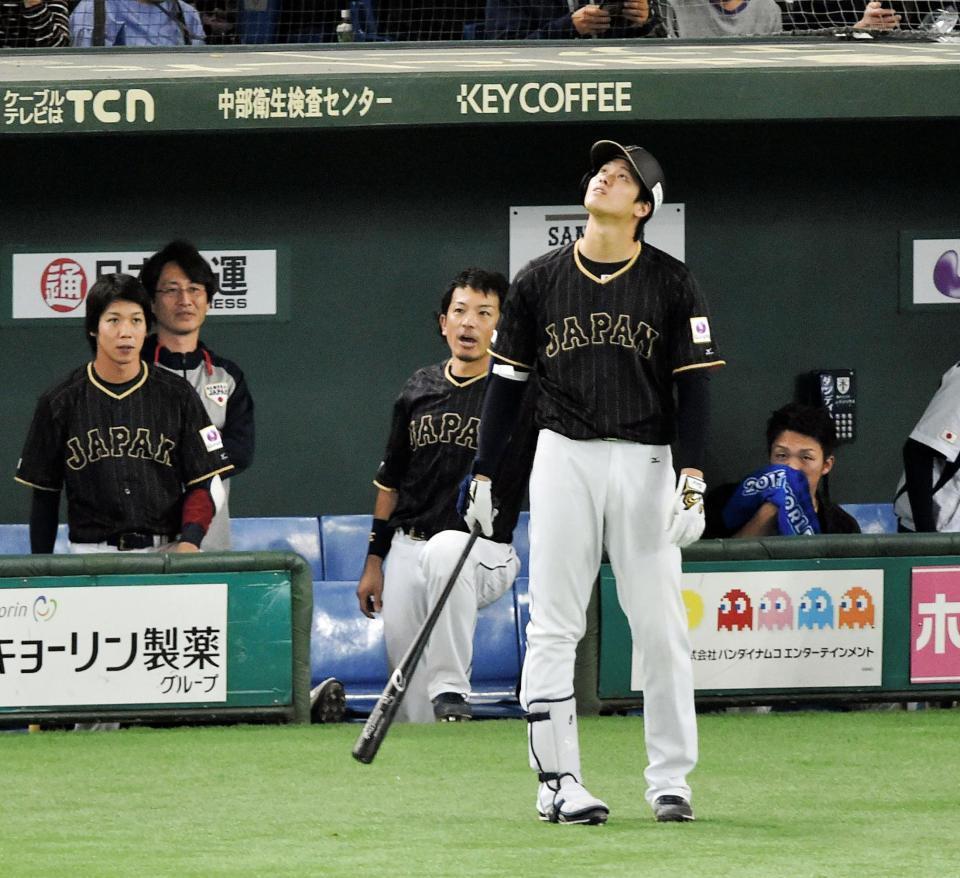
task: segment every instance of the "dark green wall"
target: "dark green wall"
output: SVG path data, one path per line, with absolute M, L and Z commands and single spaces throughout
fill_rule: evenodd
M 367 511 L 394 395 L 411 370 L 444 355 L 431 318 L 446 279 L 470 263 L 507 270 L 508 205 L 573 202 L 589 144 L 600 136 L 642 142 L 659 157 L 667 175 L 667 199 L 686 203 L 687 260 L 711 298 L 716 336 L 730 364 L 713 379 L 715 407 L 708 476 L 716 484 L 763 462 L 763 423 L 770 410 L 792 397 L 796 375 L 818 367 L 854 367 L 858 372 L 860 435 L 843 452 L 831 487 L 835 498 L 849 503 L 889 500 L 898 477 L 900 447 L 947 366 L 957 359 L 957 315 L 898 313 L 898 234 L 901 229 L 956 229 L 960 185 L 950 163 L 957 122 L 899 122 L 660 124 L 647 127 L 551 125 L 239 135 L 84 136 L 0 141 L 6 173 L 0 187 L 0 233 L 5 244 L 58 249 L 77 241 L 101 243 L 104 249 L 159 245 L 178 235 L 212 247 L 238 240 L 286 250 L 291 272 L 278 280 L 291 301 L 289 322 L 209 323 L 207 343 L 242 364 L 257 400 L 258 452 L 254 467 L 234 485 L 235 515 L 277 515 Z M 11 477 L 37 394 L 88 355 L 80 325 L 13 325 L 1 325 L 0 370 L 5 377 L 0 458 Z M 30 493 L 10 480 L 0 495 L 0 521 L 26 521 Z

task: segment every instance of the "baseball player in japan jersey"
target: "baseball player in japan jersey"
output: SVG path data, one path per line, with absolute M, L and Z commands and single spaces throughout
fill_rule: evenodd
M 231 469 L 218 429 L 209 421 L 193 389 L 180 378 L 141 362 L 140 353 L 151 317 L 149 296 L 136 278 L 115 273 L 98 279 L 87 296 L 85 327 L 95 358 L 39 398 L 17 471 L 15 480 L 34 489 L 30 526 L 32 552 L 52 553 L 56 534 L 60 491 L 66 489 L 71 552 L 146 551 L 175 542 L 174 551 L 197 551 L 215 511 L 222 475 Z
M 442 298 L 438 324 L 452 355 L 443 362 L 418 370 L 407 382 L 395 404 L 387 448 L 374 482 L 378 489 L 369 552 L 357 592 L 361 611 L 370 618 L 381 612 L 390 668 L 396 667 L 439 597 L 466 544 L 468 533 L 456 506 L 458 485 L 468 472 L 475 453 L 491 344 L 508 281 L 500 274 L 470 268 L 453 279 Z M 401 721 L 423 722 L 468 719 L 473 639 L 478 609 L 495 601 L 512 585 L 521 565 L 511 543 L 525 491 L 534 437 L 531 423 L 519 430 L 498 476 L 500 512 L 489 534 L 477 540 L 432 633 L 419 667 L 410 679 L 397 718 Z
M 534 372 L 539 380 L 536 419 L 540 432 L 530 483 L 530 618 L 520 700 L 527 713 L 530 764 L 538 774 L 537 811 L 541 819 L 562 823 L 603 823 L 608 818 L 608 805 L 588 792 L 582 782 L 573 687 L 575 648 L 584 632 L 586 608 L 605 546 L 616 578 L 618 595 L 639 654 L 644 696 L 644 729 L 648 760 L 646 797 L 658 821 L 693 820 L 687 776 L 697 761 L 697 734 L 687 619 L 680 591 L 681 547 L 697 540 L 704 529 L 702 463 L 708 400 L 706 373 L 722 363 L 713 339 L 707 304 L 684 264 L 642 241 L 642 225 L 662 204 L 664 182 L 659 163 L 643 148 L 601 140 L 590 149 L 591 171 L 580 181 L 588 219 L 583 239 L 531 261 L 514 279 L 493 351 L 494 363 L 485 402 L 466 523 L 489 528 L 497 468 L 525 379 Z M 670 444 L 679 439 L 679 459 L 674 462 Z

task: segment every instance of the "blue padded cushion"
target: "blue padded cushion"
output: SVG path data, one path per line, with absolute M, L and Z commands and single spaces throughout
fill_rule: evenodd
M 0 524 L 0 554 L 7 555 L 19 555 L 30 554 L 29 526 L 25 524 Z
M 313 582 L 314 609 L 311 636 L 311 686 L 329 677 L 335 677 L 343 683 L 348 694 L 379 694 L 387 682 L 387 659 L 382 620 L 369 620 L 360 612 L 356 595 L 357 581 L 336 581 L 326 580 Z
M 29 531 L 29 524 L 0 524 L 0 555 L 15 554 L 26 555 L 31 554 Z M 54 550 L 55 554 L 63 554 L 67 553 L 68 533 L 67 524 L 59 524 Z
M 474 694 L 499 693 L 510 695 L 514 692 L 520 672 L 520 650 L 517 636 L 515 595 L 511 587 L 498 600 L 479 611 L 475 631 L 471 689 Z
M 869 503 L 867 504 L 840 504 L 842 508 L 856 519 L 863 533 L 876 534 L 897 533 L 897 520 L 892 503 Z
M 527 624 L 529 620 L 529 578 L 525 576 L 518 576 L 514 583 L 513 589 L 515 602 L 516 634 L 518 642 L 519 660 L 521 667 L 525 656 L 526 646 L 525 633 Z
M 323 579 L 324 573 L 318 519 L 314 517 L 265 517 L 261 518 L 231 518 L 231 540 L 233 550 L 249 552 L 260 551 L 292 551 L 302 556 L 310 565 L 313 579 Z
M 322 538 L 325 578 L 339 581 L 358 580 L 362 573 L 367 553 L 372 522 L 372 515 L 354 514 L 356 515 L 326 515 L 321 517 L 320 522 Z
M 513 535 L 513 546 L 521 562 L 521 567 L 518 575 L 525 577 L 529 575 L 529 516 L 531 514 L 527 511 L 521 511 Z

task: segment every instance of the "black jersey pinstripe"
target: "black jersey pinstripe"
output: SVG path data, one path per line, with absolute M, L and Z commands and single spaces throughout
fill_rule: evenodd
M 686 265 L 656 248 L 643 243 L 629 261 L 609 276 L 596 277 L 583 265 L 576 242 L 535 259 L 519 272 L 511 287 L 492 353 L 497 360 L 535 370 L 539 379 L 536 424 L 573 439 L 618 438 L 649 444 L 670 444 L 677 437 L 672 375 L 683 370 L 724 365 L 713 339 L 706 302 Z
M 394 405 L 391 430 L 384 458 L 376 474 L 375 485 L 399 492 L 398 503 L 390 522 L 391 526 L 414 530 L 426 539 L 443 530 L 468 530 L 456 507 L 459 485 L 469 471 L 475 455 L 487 374 L 460 383 L 450 374 L 449 361 L 420 369 L 406 383 Z M 499 512 L 494 523 L 493 541 L 510 543 L 524 497 L 535 444 L 531 412 L 521 418 L 494 482 L 495 500 Z M 525 402 L 535 392 L 530 387 L 525 394 Z
M 89 362 L 39 398 L 17 470 L 16 481 L 38 489 L 56 491 L 66 487 L 70 539 L 74 542 L 99 542 L 125 531 L 175 536 L 180 531 L 183 490 L 233 468 L 192 387 L 181 378 L 143 364 L 140 377 L 123 391 L 115 392 L 100 380 Z

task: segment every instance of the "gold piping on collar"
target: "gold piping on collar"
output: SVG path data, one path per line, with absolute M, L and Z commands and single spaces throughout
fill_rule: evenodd
M 642 241 L 636 241 L 637 246 L 635 252 L 625 265 L 615 272 L 607 276 L 603 279 L 597 277 L 584 266 L 581 260 L 580 253 L 580 244 L 582 239 L 578 239 L 574 244 L 573 254 L 575 263 L 579 271 L 595 282 L 602 285 L 610 282 L 629 270 L 634 264 L 638 258 L 642 250 Z
M 459 382 L 453 375 L 451 368 L 452 358 L 446 362 L 444 369 L 445 378 L 452 384 L 457 387 L 466 387 L 478 381 L 485 380 L 487 376 L 486 371 L 480 374 L 471 378 Z
M 101 383 L 93 368 L 93 362 L 89 362 L 87 366 L 87 371 L 88 377 L 92 384 L 102 392 L 114 399 L 121 400 L 125 398 L 141 388 L 147 380 L 148 374 L 148 367 L 146 363 L 141 361 L 142 369 L 142 373 L 140 379 L 130 387 L 120 394 L 115 393 Z

